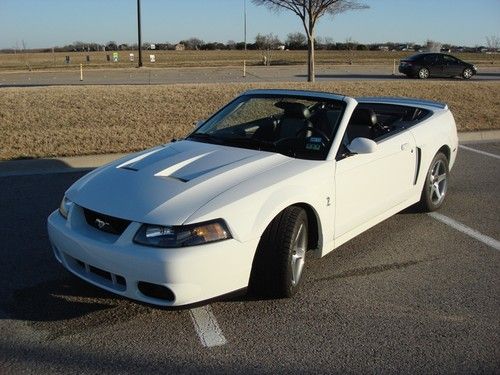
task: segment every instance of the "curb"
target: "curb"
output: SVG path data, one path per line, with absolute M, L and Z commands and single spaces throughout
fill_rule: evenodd
M 96 168 L 120 158 L 128 154 L 121 153 L 119 154 L 112 154 L 92 155 L 68 157 L 61 157 L 41 159 L 0 161 L 0 177 L 46 174 L 81 172 L 87 171 Z M 472 132 L 466 132 L 458 133 L 459 143 L 477 143 L 491 141 L 500 141 L 500 130 L 488 130 L 490 131 Z
M 500 140 L 500 130 L 487 130 L 489 131 L 470 132 L 466 132 L 458 133 L 458 137 L 460 142 L 464 143 L 471 142 L 480 142 L 489 141 Z

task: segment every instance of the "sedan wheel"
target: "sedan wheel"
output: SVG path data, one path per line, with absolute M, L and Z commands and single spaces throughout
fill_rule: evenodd
M 427 79 L 429 76 L 429 70 L 426 68 L 421 68 L 418 72 L 418 77 L 421 79 Z
M 472 69 L 468 68 L 467 68 L 463 71 L 462 75 L 464 79 L 469 79 L 473 76 L 473 72 Z
M 428 171 L 425 184 L 422 193 L 420 203 L 421 208 L 425 211 L 433 211 L 438 209 L 443 203 L 447 192 L 449 172 L 448 161 L 447 157 L 443 153 L 439 152 L 434 158 Z
M 305 263 L 306 252 L 308 248 L 308 222 L 306 213 L 301 207 L 292 206 L 283 211 L 271 222 L 262 235 L 253 263 L 249 286 L 249 291 L 260 296 L 289 297 L 295 294 L 300 283 Z

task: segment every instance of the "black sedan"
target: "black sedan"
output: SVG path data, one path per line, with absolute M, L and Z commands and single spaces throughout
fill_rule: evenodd
M 411 56 L 400 61 L 399 72 L 405 74 L 410 77 L 417 77 L 421 79 L 425 79 L 429 77 L 451 77 L 460 76 L 465 79 L 469 79 L 477 73 L 477 68 L 472 64 L 463 61 L 450 55 L 439 53 L 420 53 Z

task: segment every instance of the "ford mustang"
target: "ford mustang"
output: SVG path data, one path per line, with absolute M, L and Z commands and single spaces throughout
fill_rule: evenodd
M 446 104 L 418 99 L 379 97 L 356 98 L 321 92 L 278 90 L 254 90 L 242 94 L 207 119 L 198 123 L 192 133 L 185 137 L 126 157 L 94 170 L 73 184 L 66 192 L 59 208 L 48 217 L 48 231 L 55 258 L 70 272 L 92 284 L 125 297 L 160 306 L 179 306 L 208 300 L 234 291 L 247 290 L 260 296 L 290 297 L 297 291 L 307 257 L 321 257 L 366 230 L 409 206 L 416 206 L 423 211 L 434 211 L 442 205 L 447 193 L 449 172 L 455 161 L 458 141 L 454 119 Z

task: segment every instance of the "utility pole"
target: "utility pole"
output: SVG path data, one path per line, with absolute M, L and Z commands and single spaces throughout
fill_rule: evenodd
M 247 48 L 247 15 L 246 0 L 244 0 L 244 49 L 246 52 Z
M 142 67 L 143 66 L 142 59 L 142 46 L 141 27 L 141 17 L 140 8 L 141 10 L 140 4 L 140 0 L 137 0 L 137 14 L 138 22 L 137 20 L 138 26 L 138 68 Z
M 246 77 L 246 68 L 247 48 L 247 17 L 246 0 L 244 0 L 244 52 L 243 71 L 243 77 Z

